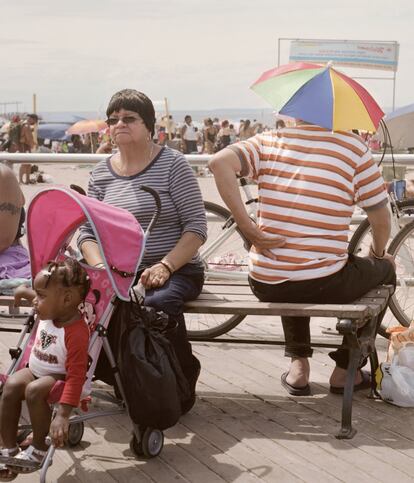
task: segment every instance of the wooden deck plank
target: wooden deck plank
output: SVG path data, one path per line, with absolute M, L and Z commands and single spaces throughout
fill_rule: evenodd
M 180 446 L 195 458 L 200 461 L 211 470 L 217 474 L 226 481 L 233 481 L 241 479 L 247 483 L 257 483 L 262 480 L 245 469 L 242 465 L 240 461 L 234 459 L 226 452 L 217 451 L 217 449 L 209 440 L 202 437 L 197 433 L 192 431 L 188 431 L 185 421 L 188 418 L 183 418 L 182 423 L 177 425 L 168 431 L 168 435 L 176 444 Z
M 368 464 L 370 468 L 370 474 L 374 475 L 380 481 L 389 482 L 394 474 L 397 479 L 396 473 L 398 473 L 398 479 L 402 481 L 406 481 L 407 475 L 402 468 L 409 468 L 413 463 L 403 457 L 400 465 L 394 466 L 384 462 L 385 455 L 381 455 L 377 448 L 372 455 L 369 451 L 364 450 L 364 454 L 359 454 L 359 449 L 363 440 L 367 447 L 377 447 L 376 435 L 366 431 L 367 427 L 366 424 L 360 424 L 360 420 L 358 420 L 358 432 L 354 440 L 349 441 L 350 448 L 340 454 L 346 455 L 348 463 L 352 463 L 357 456 L 358 462 L 363 465 L 364 471 Z M 254 411 L 262 417 L 274 419 L 279 417 L 275 413 L 280 409 L 277 401 L 265 399 L 269 404 L 257 406 L 258 402 L 247 398 L 237 400 L 237 403 L 243 406 L 251 406 Z M 321 406 L 320 413 L 320 418 L 318 418 L 318 425 L 322 430 L 326 425 L 326 417 L 328 412 Z M 309 402 L 309 398 L 301 398 L 300 406 L 308 406 L 310 410 L 314 411 L 316 406 L 319 410 L 320 403 Z M 257 373 L 264 370 L 264 366 L 261 360 L 260 367 L 257 363 L 249 368 L 253 371 L 255 381 L 261 381 Z M 322 440 L 318 444 L 323 445 L 326 450 L 332 450 L 336 453 L 338 448 L 334 447 L 328 441 Z M 375 403 L 362 397 L 362 401 L 366 401 L 367 409 L 372 413 Z M 335 406 L 331 416 L 336 420 L 340 408 L 340 404 Z M 384 429 L 384 439 L 392 439 L 394 436 Z M 330 395 L 326 396 L 332 400 L 338 401 L 340 398 Z M 298 426 L 298 421 L 293 421 L 292 429 Z M 250 358 L 241 356 L 240 363 Z M 279 422 L 285 423 L 286 420 L 284 416 Z M 343 448 L 343 443 L 339 441 L 338 447 Z M 385 452 L 389 451 L 389 448 L 384 448 Z M 264 379 L 266 388 L 268 382 Z M 359 448 L 354 448 L 356 442 Z M 380 406 L 385 404 L 379 401 Z M 310 419 L 315 419 L 313 414 Z M 246 370 L 242 371 L 245 375 Z M 268 370 L 264 372 L 267 374 Z
M 414 412 L 383 403 L 368 400 L 362 392 L 355 394 L 354 401 L 355 426 L 358 432 L 353 440 L 339 441 L 333 437 L 339 427 L 341 404 L 341 397 L 329 394 L 328 378 L 333 366 L 326 349 L 315 349 L 311 364 L 311 380 L 312 396 L 299 398 L 290 397 L 280 385 L 280 374 L 288 368 L 289 360 L 283 357 L 284 347 L 273 346 L 194 343 L 192 348 L 201 361 L 202 367 L 198 389 L 199 397 L 192 412 L 184 417 L 177 426 L 165 432 L 165 445 L 160 457 L 148 461 L 135 459 L 128 448 L 131 425 L 126 415 L 98 418 L 87 424 L 82 444 L 74 449 L 58 450 L 46 481 L 109 483 L 115 481 L 202 483 L 213 481 L 250 482 L 262 481 L 269 483 L 276 481 L 363 482 L 414 481 Z M 248 317 L 234 332 L 255 335 L 281 334 L 281 326 L 278 317 Z M 9 364 L 8 348 L 17 338 L 17 334 L 2 333 L 0 339 L 0 363 L 2 367 Z M 334 325 L 336 321 L 328 319 L 313 319 L 311 325 L 313 334 L 320 336 L 321 321 Z M 36 481 L 38 474 L 20 476 L 18 481 Z M 379 339 L 380 359 L 384 358 L 386 344 Z M 94 402 L 95 407 L 105 407 L 106 403 Z M 326 335 L 327 340 L 336 339 Z
M 286 413 L 278 407 L 273 408 L 274 414 L 267 414 L 267 419 L 259 423 L 255 417 L 253 428 L 262 430 L 267 437 L 276 437 L 279 444 L 289 445 L 291 451 L 295 448 L 299 455 L 303 454 L 300 448 L 307 439 L 312 443 L 306 450 L 306 458 L 311 456 L 311 461 L 320 465 L 328 471 L 333 471 L 332 466 L 340 470 L 335 476 L 340 479 L 343 468 L 343 463 L 339 461 L 328 464 L 329 460 L 324 451 L 316 451 L 315 448 L 320 440 L 325 440 L 330 444 L 335 441 L 332 430 L 337 429 L 337 423 L 333 420 L 328 426 L 328 433 L 322 431 L 319 425 L 314 425 L 305 420 L 307 411 L 300 404 L 294 412 Z M 269 382 L 265 378 L 262 385 L 260 381 L 260 374 L 256 374 L 245 383 L 243 382 L 248 371 L 242 367 L 239 372 L 239 365 L 228 374 L 229 382 L 243 389 L 247 385 L 254 388 L 252 390 L 256 397 L 240 397 L 216 398 L 212 394 L 211 401 L 230 416 L 240 419 L 247 423 L 250 419 L 249 414 L 257 414 L 263 419 L 262 407 L 270 408 L 269 402 L 277 404 L 280 399 L 287 399 L 288 397 L 280 387 L 277 391 L 275 383 L 269 392 Z M 357 477 L 357 481 L 375 481 L 361 470 Z M 250 403 L 256 406 L 253 413 L 240 409 L 237 405 L 242 406 Z M 344 441 L 339 443 L 346 447 L 351 443 Z M 232 359 L 232 355 L 225 353 L 226 360 Z M 291 438 L 294 442 L 292 447 L 287 443 Z M 267 393 L 263 393 L 263 384 L 267 389 Z M 265 399 L 267 404 L 257 398 L 259 397 Z M 272 425 L 272 431 L 267 429 Z M 218 365 L 223 361 L 217 360 Z M 273 428 L 273 424 L 280 425 Z M 304 400 L 310 398 L 298 398 Z M 240 391 L 235 390 L 236 394 Z
M 273 468 L 273 462 L 255 449 L 253 449 L 216 425 L 214 419 L 210 421 L 210 417 L 203 417 L 203 413 L 207 404 L 204 400 L 200 399 L 192 412 L 184 417 L 182 423 L 192 431 L 211 443 L 217 454 L 226 453 L 240 464 L 245 470 L 254 475 L 261 481 L 272 483 L 276 480 L 278 475 Z

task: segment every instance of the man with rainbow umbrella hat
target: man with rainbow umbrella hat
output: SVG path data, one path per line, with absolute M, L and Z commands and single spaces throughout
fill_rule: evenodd
M 368 92 L 357 82 L 334 69 L 331 64 L 293 63 L 267 71 L 252 85 L 252 89 L 269 102 L 279 114 L 296 118 L 296 127 L 284 127 L 275 131 L 262 133 L 226 148 L 215 155 L 208 165 L 214 174 L 219 192 L 232 213 L 239 227 L 252 244 L 249 267 L 249 282 L 254 293 L 261 301 L 301 303 L 350 303 L 380 284 L 396 284 L 394 259 L 385 251 L 390 232 L 390 219 L 386 189 L 380 172 L 368 148 L 359 136 L 352 133 L 352 129 L 374 132 L 384 114 Z M 290 368 L 281 377 L 282 386 L 293 396 L 308 395 L 312 392 L 309 384 L 310 368 L 308 358 L 312 356 L 309 317 L 281 317 L 286 341 L 285 355 L 291 358 Z M 342 347 L 329 354 L 336 364 L 330 379 L 330 393 L 343 394 L 348 363 L 358 364 L 354 390 L 366 389 L 371 385 L 370 374 L 362 369 L 367 360 L 350 361 L 349 349 Z M 348 237 L 351 218 L 356 204 L 366 212 L 372 228 L 372 245 L 368 258 L 348 255 Z M 238 174 L 258 182 L 259 203 L 256 224 L 250 219 L 240 196 L 237 181 Z M 385 308 L 378 320 L 378 325 L 386 312 Z

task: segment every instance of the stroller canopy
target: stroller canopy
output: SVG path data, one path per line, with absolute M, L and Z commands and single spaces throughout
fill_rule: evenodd
M 49 260 L 54 259 L 72 234 L 84 223 L 89 222 L 92 228 L 102 256 L 106 266 L 109 279 L 117 296 L 123 300 L 129 300 L 129 291 L 133 284 L 143 253 L 145 245 L 145 235 L 140 225 L 134 216 L 126 210 L 118 208 L 80 194 L 73 190 L 63 187 L 53 187 L 38 192 L 31 201 L 28 208 L 27 221 L 28 243 L 31 262 L 31 268 L 33 276 L 45 266 Z

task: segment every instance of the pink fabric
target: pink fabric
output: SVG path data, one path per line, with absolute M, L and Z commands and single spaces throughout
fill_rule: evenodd
M 103 257 L 109 267 L 114 267 L 124 272 L 133 273 L 137 271 L 144 250 L 145 240 L 143 230 L 134 216 L 127 211 L 85 196 L 64 187 L 48 188 L 36 194 L 28 207 L 27 220 L 28 241 L 31 264 L 32 274 L 36 274 L 49 260 L 55 259 L 66 242 L 77 228 L 87 221 L 92 221 L 96 238 Z M 110 269 L 108 275 L 111 283 L 118 297 L 125 300 L 129 300 L 129 291 L 134 281 L 133 274 L 125 278 Z

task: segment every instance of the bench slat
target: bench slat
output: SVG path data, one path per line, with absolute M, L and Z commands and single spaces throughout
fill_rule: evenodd
M 14 297 L 12 296 L 0 296 L 0 306 L 13 307 L 14 307 Z M 22 300 L 19 305 L 19 306 L 24 307 L 31 307 L 31 303 L 26 300 Z
M 305 316 L 335 317 L 355 319 L 359 319 L 377 315 L 381 310 L 381 306 L 377 305 L 335 304 L 300 304 L 278 303 L 235 301 L 237 302 L 219 301 L 210 301 L 197 300 L 185 303 L 185 311 L 191 313 L 230 314 L 259 315 Z

